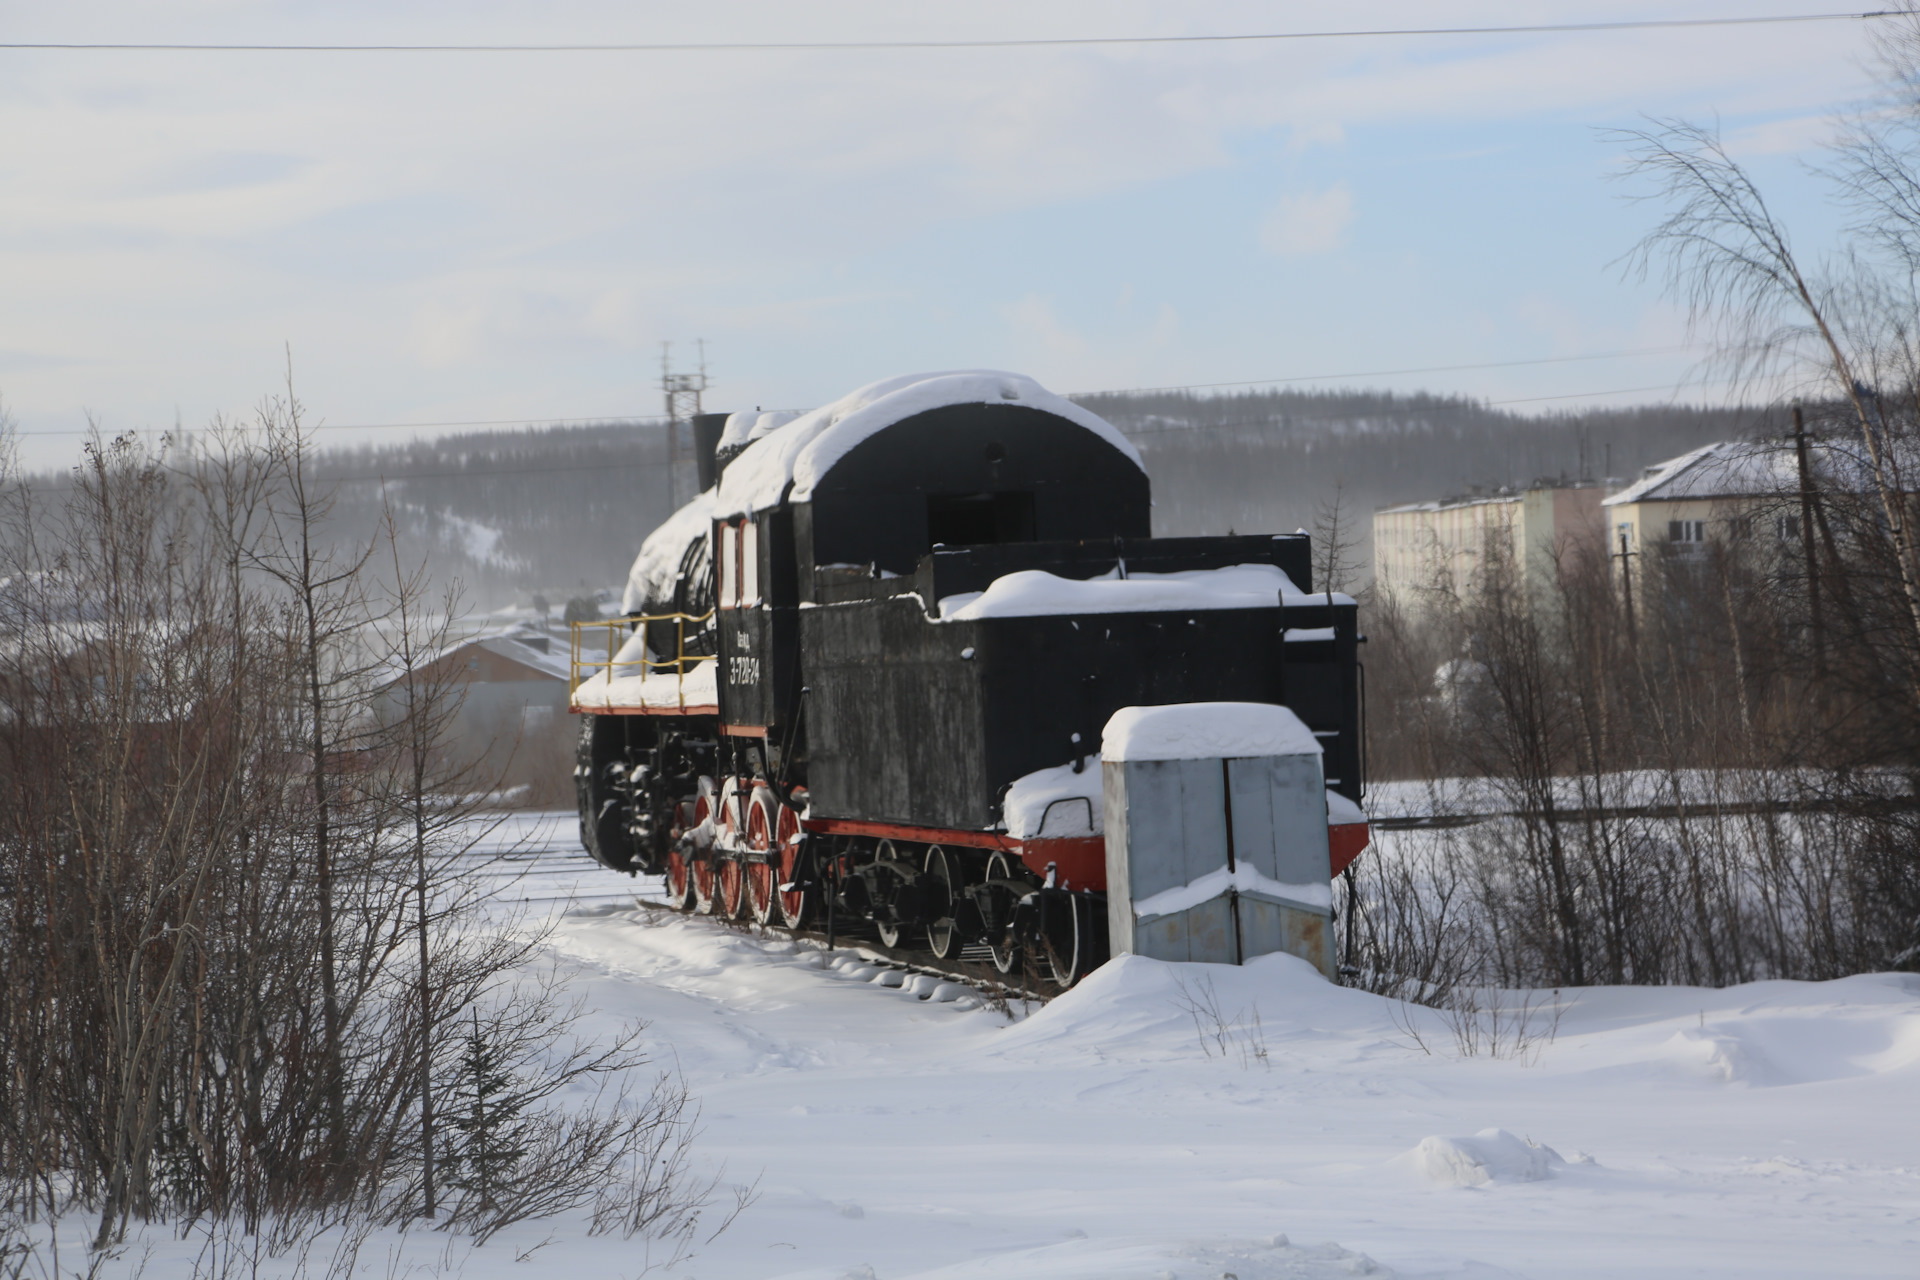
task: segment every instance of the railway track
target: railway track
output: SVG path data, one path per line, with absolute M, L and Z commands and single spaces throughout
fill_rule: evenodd
M 986 946 L 965 948 L 955 964 L 944 962 L 924 951 L 884 946 L 869 922 L 838 919 L 831 938 L 824 927 L 805 927 L 796 931 L 684 911 L 646 895 L 666 891 L 662 877 L 642 876 L 637 881 L 613 874 L 591 861 L 576 844 L 573 815 L 534 814 L 512 824 L 470 851 L 466 876 L 502 902 L 533 908 L 573 908 L 633 904 L 650 911 L 706 921 L 713 929 L 759 936 L 786 936 L 816 946 L 824 953 L 848 953 L 881 970 L 901 973 L 903 986 L 914 977 L 924 976 L 964 985 L 989 1003 L 1042 1005 L 1057 993 L 1038 973 L 1019 979 L 995 971 Z
M 1043 1005 L 1059 993 L 1031 972 L 1017 983 L 996 972 L 985 945 L 964 948 L 956 962 L 945 962 L 925 951 L 887 946 L 879 941 L 870 923 L 862 921 L 838 922 L 831 936 L 824 927 L 789 928 L 703 915 L 629 892 L 632 901 L 648 910 L 706 922 L 717 930 L 759 937 L 788 937 L 817 944 L 824 953 L 847 952 L 876 967 L 901 973 L 904 977 L 925 976 L 966 986 L 981 994 L 990 1005 L 1006 1004 Z M 885 986 L 903 985 L 883 982 Z

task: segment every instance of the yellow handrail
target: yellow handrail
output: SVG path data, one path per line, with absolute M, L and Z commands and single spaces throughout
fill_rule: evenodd
M 620 677 L 615 668 L 639 667 L 641 677 L 671 671 L 676 681 L 676 705 L 683 711 L 686 707 L 684 687 L 687 674 L 700 663 L 714 660 L 716 655 L 688 654 L 686 646 L 688 626 L 702 626 L 715 616 L 711 610 L 704 614 L 670 613 L 655 615 L 636 615 L 571 622 L 570 627 L 570 703 L 576 706 L 575 696 L 585 680 L 604 673 L 608 678 L 607 695 L 603 705 L 612 708 L 611 682 Z M 673 657 L 653 658 L 648 656 L 617 662 L 615 656 L 628 634 L 658 621 L 675 623 L 675 653 Z M 605 658 L 583 657 L 583 640 L 587 633 L 603 630 L 605 634 Z

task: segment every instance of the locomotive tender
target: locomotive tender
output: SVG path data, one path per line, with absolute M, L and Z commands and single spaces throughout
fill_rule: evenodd
M 1017 374 L 971 371 L 889 378 L 808 414 L 706 415 L 696 422 L 704 489 L 644 541 L 618 618 L 604 623 L 611 659 L 584 650 L 576 627 L 574 708 L 582 717 L 576 772 L 583 845 L 610 869 L 666 875 L 668 898 L 682 908 L 797 928 L 812 920 L 874 931 L 886 947 L 926 948 L 942 960 L 989 958 L 1002 973 L 1030 964 L 1064 987 L 1107 957 L 1099 740 L 1106 721 L 1123 707 L 1225 701 L 1282 704 L 1302 719 L 1323 746 L 1334 875 L 1365 846 L 1355 604 L 1340 593 L 1311 593 L 1307 535 L 1152 538 L 1149 482 L 1136 448 L 1109 423 Z

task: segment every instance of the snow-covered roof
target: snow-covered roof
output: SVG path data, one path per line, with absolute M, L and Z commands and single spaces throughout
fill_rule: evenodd
M 1065 578 L 1043 570 L 1022 570 L 996 578 L 985 591 L 955 594 L 939 600 L 939 617 L 942 622 L 973 620 L 992 617 L 1047 616 L 1257 608 L 1269 608 L 1281 604 L 1353 604 L 1352 598 L 1341 593 L 1301 593 L 1281 569 L 1267 564 L 1246 564 L 1215 569 L 1157 573 L 1138 572 L 1122 579 L 1117 568 L 1090 580 Z
M 1799 466 L 1795 444 L 1789 440 L 1716 442 L 1647 468 L 1640 479 L 1603 501 L 1606 507 L 1642 502 L 1691 501 L 1737 498 L 1789 498 L 1799 494 Z M 1837 436 L 1808 440 L 1809 470 L 1816 485 L 1829 491 L 1865 493 L 1873 488 L 1873 468 L 1860 440 Z M 1895 442 L 1900 474 L 1911 475 L 1920 459 L 1909 444 Z
M 483 634 L 472 638 L 469 642 L 497 655 L 536 669 L 547 675 L 563 680 L 570 679 L 570 656 L 566 638 L 522 630 Z
M 717 451 L 741 450 L 725 468 L 720 484 L 690 500 L 648 536 L 631 568 L 622 607 L 627 615 L 669 595 L 688 544 L 707 533 L 712 521 L 767 509 L 783 500 L 808 501 L 815 484 L 858 444 L 899 421 L 936 408 L 970 403 L 1017 404 L 1058 415 L 1100 436 L 1144 470 L 1138 451 L 1115 427 L 1080 406 L 1050 392 L 1023 374 L 975 370 L 898 376 L 871 383 L 822 408 L 799 416 L 789 411 L 732 413 L 725 424 Z
M 1021 405 L 1065 418 L 1102 438 L 1144 471 L 1138 451 L 1115 427 L 1086 409 L 1046 390 L 1030 377 L 1001 371 L 972 370 L 903 375 L 868 384 L 835 402 L 760 433 L 758 420 L 750 433 L 760 435 L 728 465 L 716 490 L 712 517 L 723 518 L 769 509 L 784 500 L 809 501 L 816 484 L 851 450 L 884 429 L 913 416 L 947 406 L 967 404 Z
M 663 600 L 669 596 L 688 546 L 695 540 L 709 535 L 714 506 L 714 490 L 709 489 L 682 506 L 646 538 L 631 568 L 622 603 L 622 614 L 632 615 L 640 612 L 649 600 Z
M 755 411 L 732 412 L 728 417 L 716 446 L 716 452 L 726 453 L 743 448 L 750 443 L 767 435 L 797 418 L 800 414 L 793 411 Z
M 1375 515 L 1389 515 L 1422 512 L 1428 513 L 1476 506 L 1510 504 L 1521 502 L 1525 496 L 1522 492 L 1514 491 L 1441 500 L 1432 500 L 1401 504 L 1376 510 Z
M 1640 479 L 1604 500 L 1603 505 L 1614 506 L 1649 501 L 1680 501 L 1738 497 L 1778 496 L 1796 493 L 1799 485 L 1796 453 L 1792 444 L 1775 441 L 1732 441 L 1709 444 L 1647 468 Z
M 1104 762 L 1263 757 L 1318 754 L 1323 750 L 1311 731 L 1289 708 L 1270 704 L 1241 702 L 1196 702 L 1159 706 L 1122 708 L 1109 719 L 1103 731 L 1101 755 Z
M 565 634 L 553 635 L 519 624 L 482 632 L 462 638 L 420 661 L 421 667 L 450 657 L 469 647 L 477 647 L 561 681 L 569 680 L 571 675 L 569 646 Z M 384 674 L 374 678 L 374 686 L 378 688 L 405 678 L 407 669 L 390 660 L 383 664 Z

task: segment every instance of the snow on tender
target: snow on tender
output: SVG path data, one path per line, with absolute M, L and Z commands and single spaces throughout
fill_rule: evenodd
M 988 369 L 902 375 L 870 383 L 833 403 L 767 430 L 728 465 L 718 486 L 714 517 L 727 518 L 768 509 L 787 499 L 799 503 L 810 499 L 814 486 L 853 448 L 893 424 L 931 410 L 957 404 L 1018 404 L 1062 417 L 1096 434 L 1144 470 L 1137 449 L 1112 424 L 1022 375 Z
M 1077 773 L 1072 763 L 1037 770 L 1018 779 L 1010 786 L 1002 803 L 1002 826 L 1012 838 L 1097 836 L 1104 834 L 1103 753 L 1095 752 L 1083 758 L 1083 766 Z M 1326 791 L 1329 825 L 1362 824 L 1369 820 L 1359 805 L 1330 789 Z M 1323 893 L 1319 899 L 1301 899 L 1326 907 Z
M 1019 616 L 1046 616 L 1268 608 L 1283 604 L 1326 604 L 1330 597 L 1325 593 L 1300 593 L 1282 569 L 1266 564 L 1246 564 L 1215 569 L 1121 575 L 1118 567 L 1092 579 L 1067 579 L 1043 570 L 1024 570 L 998 577 L 982 592 L 957 593 L 939 600 L 939 620 L 944 622 Z M 1333 592 L 1331 603 L 1352 604 L 1351 597 Z
M 1102 738 L 1102 759 L 1108 762 L 1257 757 L 1320 754 L 1322 749 L 1313 734 L 1290 709 L 1272 704 L 1241 702 L 1197 702 L 1163 706 L 1122 708 L 1108 720 Z
M 1078 772 L 1071 763 L 1039 770 L 1021 777 L 1010 786 L 1002 802 L 1002 818 L 1007 833 L 1014 838 L 1092 836 L 1104 833 L 1101 757 L 1096 751 L 1085 758 Z
M 1363 824 L 1369 821 L 1368 816 L 1359 804 L 1328 788 L 1326 792 L 1329 825 L 1333 826 Z

